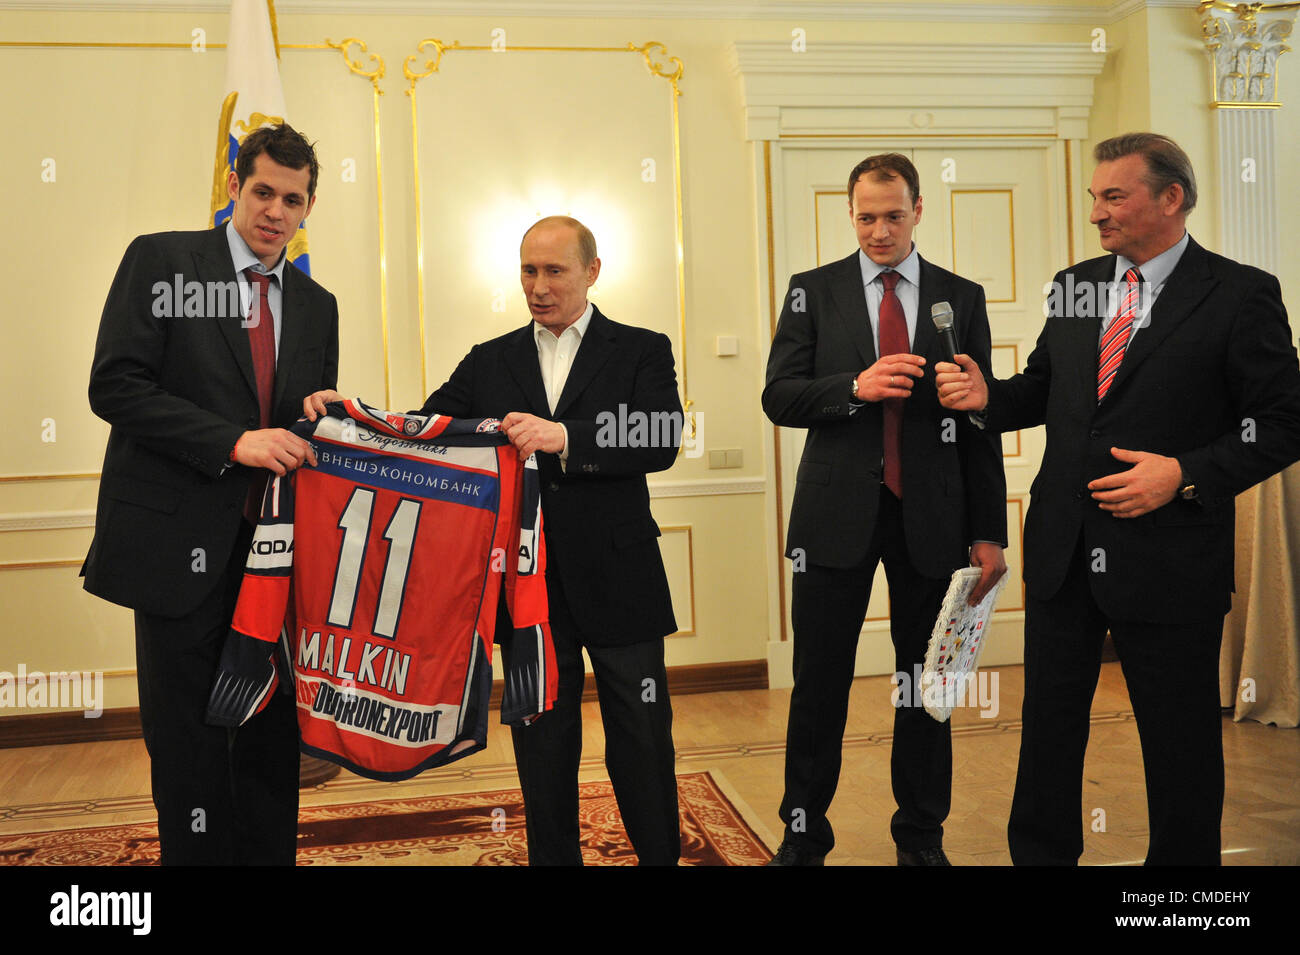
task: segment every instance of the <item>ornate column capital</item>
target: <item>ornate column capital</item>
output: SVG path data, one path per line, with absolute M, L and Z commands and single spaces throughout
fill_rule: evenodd
M 1286 43 L 1291 34 L 1300 3 L 1226 2 L 1222 0 L 1204 0 L 1198 6 L 1203 40 L 1213 59 L 1213 106 L 1217 108 L 1234 107 L 1278 108 L 1276 67 L 1278 57 L 1291 49 Z

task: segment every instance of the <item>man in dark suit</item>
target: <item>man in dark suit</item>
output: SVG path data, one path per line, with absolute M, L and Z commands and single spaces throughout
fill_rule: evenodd
M 861 250 L 847 258 L 793 277 L 771 348 L 762 400 L 766 415 L 779 426 L 808 428 L 792 506 L 786 555 L 793 560 L 794 687 L 788 724 L 784 797 L 780 812 L 786 831 L 774 865 L 820 865 L 835 842 L 826 813 L 837 786 L 855 653 L 877 565 L 883 560 L 887 574 L 897 671 L 913 680 L 953 572 L 969 563 L 984 570 L 970 603 L 977 603 L 1005 572 L 1005 483 L 1000 446 L 960 416 L 942 412 L 928 367 L 941 355 L 930 307 L 944 300 L 952 305 L 958 344 L 988 368 L 991 341 L 982 288 L 920 258 L 910 237 L 923 212 L 917 174 L 910 160 L 897 153 L 868 157 L 849 174 L 849 207 Z M 951 792 L 951 725 L 937 722 L 905 693 L 897 701 L 890 771 L 898 809 L 890 823 L 900 865 L 947 865 L 941 839 Z
M 671 467 L 681 438 L 682 417 L 670 341 L 665 335 L 609 321 L 585 296 L 601 270 L 593 236 L 581 223 L 566 217 L 549 217 L 530 227 L 521 244 L 521 282 L 533 320 L 528 326 L 474 347 L 444 384 L 427 399 L 421 413 L 497 417 L 522 457 L 538 451 L 551 625 L 559 670 L 559 695 L 554 711 L 511 731 L 525 803 L 530 865 L 580 864 L 577 773 L 581 752 L 582 648 L 592 661 L 606 739 L 605 759 L 626 830 L 641 864 L 677 864 L 680 842 L 669 695 L 665 672 L 663 637 L 677 629 L 644 475 Z
M 1234 496 L 1300 458 L 1300 371 L 1276 277 L 1206 251 L 1187 234 L 1184 223 L 1197 198 L 1191 162 L 1175 142 L 1155 134 L 1134 132 L 1097 144 L 1091 218 L 1108 253 L 1058 273 L 1051 289 L 1049 317 L 1022 374 L 996 382 L 962 356 L 938 374 L 944 406 L 981 414 L 992 432 L 1046 425 L 1047 445 L 1025 525 L 1026 634 L 1023 735 L 1008 837 L 1016 864 L 1076 864 L 1082 852 L 1081 791 L 1090 709 L 1106 631 L 1111 633 L 1132 701 L 1143 754 L 1150 832 L 1147 864 L 1219 864 L 1224 778 L 1217 668 L 1222 626 L 1233 588 Z
M 140 236 L 131 243 L 116 274 L 102 315 L 88 392 L 93 411 L 111 424 L 101 479 L 94 538 L 83 569 L 87 591 L 135 610 L 140 715 L 151 766 L 163 864 L 294 863 L 297 813 L 297 732 L 294 700 L 282 696 L 243 728 L 228 730 L 204 724 L 206 701 L 233 610 L 260 497 L 268 473 L 282 474 L 314 458 L 309 444 L 288 431 L 311 393 L 335 386 L 337 366 L 337 306 L 333 296 L 285 260 L 284 249 L 313 205 L 318 166 L 311 144 L 287 125 L 256 130 L 244 140 L 227 188 L 235 204 L 230 222 L 213 230 Z

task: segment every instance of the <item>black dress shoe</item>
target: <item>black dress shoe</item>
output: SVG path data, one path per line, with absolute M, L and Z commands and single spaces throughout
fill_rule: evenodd
M 952 866 L 941 846 L 935 846 L 913 851 L 909 851 L 901 849 L 897 849 L 897 865 L 902 866 Z
M 800 848 L 788 841 L 783 841 L 775 855 L 766 865 L 771 866 L 824 866 L 825 854 L 817 854 Z

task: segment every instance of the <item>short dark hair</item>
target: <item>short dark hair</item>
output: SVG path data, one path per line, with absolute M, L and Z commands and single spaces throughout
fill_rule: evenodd
M 579 257 L 584 267 L 590 266 L 597 257 L 597 250 L 596 241 L 593 234 L 583 223 L 576 219 L 568 216 L 548 216 L 539 220 L 527 229 L 521 239 L 521 250 L 523 242 L 532 231 L 540 226 L 562 225 L 573 229 L 576 234 Z
M 867 157 L 855 166 L 849 177 L 847 190 L 850 203 L 852 203 L 855 185 L 864 174 L 870 174 L 874 180 L 881 182 L 889 181 L 896 178 L 902 178 L 906 184 L 913 207 L 919 197 L 919 176 L 915 167 L 908 157 L 900 153 L 885 153 Z
M 249 134 L 240 145 L 236 160 L 235 171 L 241 192 L 248 175 L 253 171 L 256 157 L 264 153 L 274 162 L 291 169 L 309 169 L 308 197 L 314 196 L 319 173 L 319 166 L 313 144 L 308 142 L 300 133 L 287 124 L 261 127 Z
M 1197 192 L 1195 177 L 1190 159 L 1179 145 L 1167 136 L 1149 132 L 1134 132 L 1116 136 L 1098 143 L 1094 149 L 1094 158 L 1099 162 L 1113 161 L 1129 155 L 1137 154 L 1143 156 L 1147 169 L 1143 179 L 1154 199 L 1175 183 L 1181 186 L 1184 197 L 1181 210 L 1184 214 L 1190 212 L 1196 204 Z

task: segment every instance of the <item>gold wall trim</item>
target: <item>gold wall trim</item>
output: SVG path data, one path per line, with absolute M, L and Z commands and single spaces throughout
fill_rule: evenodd
M 784 516 L 782 466 L 782 452 L 780 428 L 773 424 L 774 468 L 776 499 L 776 523 L 778 554 L 778 576 L 779 637 L 782 642 L 789 640 L 787 621 L 787 597 L 784 564 Z M 769 344 L 775 333 L 777 320 L 775 301 L 776 295 L 774 221 L 771 158 L 771 141 L 765 139 L 762 144 L 763 150 L 764 206 L 766 234 L 769 326 Z
M 817 266 L 823 265 L 820 246 L 820 209 L 818 200 L 824 196 L 838 196 L 843 195 L 843 190 L 815 190 L 813 195 L 814 201 L 814 223 L 815 253 Z
M 687 538 L 688 572 L 691 629 L 676 631 L 668 636 L 697 636 L 696 601 L 693 542 L 693 524 L 660 524 L 659 528 L 661 532 L 676 532 L 685 531 Z
M 1227 12 L 1239 12 L 1238 7 L 1256 8 L 1254 10 L 1274 11 L 1300 10 L 1300 0 L 1292 0 L 1292 2 L 1281 2 L 1277 3 L 1257 2 L 1244 3 L 1240 2 L 1228 2 L 1228 0 L 1201 0 L 1200 9 L 1217 9 Z
M 1064 140 L 1066 217 L 1068 262 L 1072 265 L 1076 262 L 1075 256 L 1074 209 L 1072 154 L 1072 141 Z
M 83 668 L 48 670 L 43 670 L 32 668 L 27 674 L 23 682 L 27 686 L 41 681 L 66 675 L 85 673 L 98 673 L 105 678 L 135 677 L 138 673 L 137 668 Z M 16 674 L 5 670 L 5 675 L 0 677 L 0 684 L 17 684 Z
M 0 475 L 0 484 L 61 480 L 97 480 L 101 477 L 100 472 L 69 472 L 67 473 Z
M 630 41 L 622 46 L 583 46 L 509 45 L 506 49 L 513 52 L 579 52 L 640 53 L 652 76 L 665 78 L 670 84 L 674 175 L 675 255 L 678 289 L 679 351 L 683 408 L 691 423 L 691 434 L 696 434 L 692 410 L 693 400 L 689 397 L 683 203 L 682 190 L 680 118 L 678 100 L 682 93 L 679 84 L 685 68 L 680 58 L 668 54 L 664 44 L 653 40 L 639 45 Z M 417 284 L 419 300 L 422 391 L 427 395 L 430 391 L 426 371 L 427 335 L 425 323 L 425 309 L 423 249 L 423 222 L 420 214 L 419 145 L 414 91 L 419 80 L 439 72 L 443 55 L 452 51 L 494 52 L 492 45 L 463 44 L 458 40 L 447 43 L 433 37 L 426 37 L 419 42 L 415 51 L 404 59 L 403 72 L 409 85 L 406 92 L 412 103 L 412 125 L 415 172 L 415 203 L 417 207 Z M 422 58 L 423 66 L 418 71 L 412 67 Z
M 952 247 L 952 260 L 954 272 L 957 265 L 955 216 L 955 200 L 957 195 L 992 194 L 1003 194 L 1007 195 L 1009 221 L 1008 232 L 1010 243 L 1010 255 L 1012 299 L 986 299 L 988 304 L 1000 303 L 998 304 L 1014 303 L 1018 302 L 1018 289 L 1016 275 L 1015 235 L 1014 212 L 1014 189 L 991 189 L 951 189 L 950 194 L 950 228 Z
M 1004 608 L 1000 610 L 995 609 L 993 613 L 1006 612 L 1020 612 L 1025 610 L 1027 602 L 1026 587 L 1024 580 L 1024 521 L 1025 509 L 1023 498 L 1018 496 L 1014 498 L 1008 498 L 1006 503 L 1015 505 L 1017 509 L 1017 532 L 1019 543 L 1019 549 L 1021 570 L 1020 579 L 1020 591 L 1021 597 L 1019 606 Z
M 266 0 L 267 4 L 269 22 L 277 61 L 280 59 L 280 55 L 281 45 L 279 41 L 278 26 L 274 0 Z
M 1059 138 L 1056 133 L 875 133 L 787 133 L 781 132 L 777 138 L 781 140 L 810 139 L 851 139 L 869 142 L 881 139 L 912 139 L 925 138 L 948 139 L 952 138 L 1001 139 L 1050 139 L 1055 140 Z
M 99 42 L 77 41 L 0 41 L 0 47 L 17 48 L 47 48 L 92 49 L 103 48 L 162 49 L 193 50 L 193 44 L 180 42 L 130 42 L 108 41 Z M 302 50 L 320 50 L 329 48 L 323 44 L 277 44 L 277 50 L 289 49 Z M 223 50 L 228 47 L 225 43 L 204 43 L 204 50 Z
M 0 47 L 21 48 L 66 48 L 73 49 L 120 48 L 193 50 L 192 43 L 162 42 L 114 42 L 110 41 L 98 42 L 70 41 L 23 41 L 0 41 Z M 204 50 L 227 48 L 225 43 L 204 43 Z
M 1009 348 L 1013 351 L 1012 374 L 1013 375 L 1019 372 L 1018 344 L 1014 343 L 1007 344 L 995 344 L 991 345 L 991 351 L 1001 348 Z M 1004 453 L 1003 457 L 1019 457 L 1022 453 L 1020 430 L 1012 432 L 1015 442 L 1015 451 L 1010 456 Z
M 80 568 L 84 562 L 84 558 L 76 558 L 74 559 L 46 559 L 30 561 L 0 561 L 0 571 L 39 569 L 47 569 L 69 567 Z
M 427 376 L 427 338 L 424 243 L 423 237 L 422 190 L 419 159 L 420 155 L 418 124 L 418 108 L 414 92 L 417 81 L 438 71 L 445 46 L 436 38 L 426 38 L 417 45 L 417 52 L 407 56 L 403 63 L 403 73 L 409 84 L 404 94 L 410 102 L 413 164 L 412 168 L 416 235 L 417 295 L 421 393 L 426 396 L 430 393 Z M 434 56 L 425 58 L 423 70 L 419 72 L 413 70 L 412 65 L 424 52 L 426 47 L 434 48 Z
M 336 43 L 327 38 L 324 45 L 339 52 L 352 73 L 369 80 L 372 86 L 373 130 L 376 164 L 376 205 L 379 269 L 381 337 L 384 368 L 385 408 L 393 408 L 390 363 L 386 249 L 382 176 L 382 154 L 379 99 L 383 94 L 379 81 L 385 76 L 386 68 L 383 58 L 375 53 L 370 53 L 365 42 L 357 37 L 348 37 Z M 354 46 L 369 59 L 369 68 L 351 55 Z

